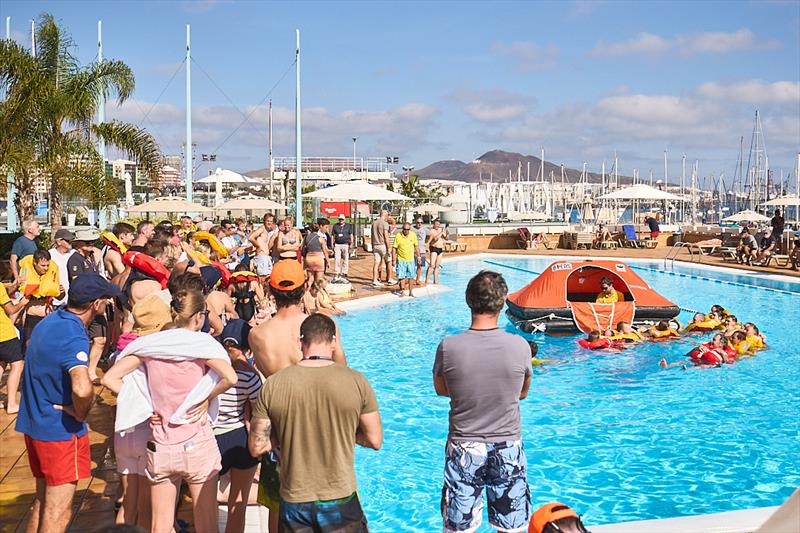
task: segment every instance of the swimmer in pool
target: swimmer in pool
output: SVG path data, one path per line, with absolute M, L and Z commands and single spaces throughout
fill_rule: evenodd
M 540 359 L 537 357 L 538 351 L 538 343 L 534 341 L 529 341 L 529 345 L 530 349 L 532 366 L 538 366 L 544 363 L 550 363 L 554 360 L 544 359 Z
M 634 329 L 630 323 L 624 321 L 620 321 L 617 326 L 615 337 L 618 338 L 624 339 L 626 343 L 635 342 L 640 341 L 645 339 L 641 332 L 636 329 Z
M 674 337 L 678 337 L 681 335 L 679 333 L 670 327 L 669 322 L 665 321 L 661 321 L 652 327 L 647 331 L 648 336 L 652 339 L 664 339 Z

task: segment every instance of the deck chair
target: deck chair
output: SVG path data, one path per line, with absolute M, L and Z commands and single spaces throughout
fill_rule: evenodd
M 560 237 L 555 235 L 555 238 L 545 233 L 545 240 L 542 242 L 546 250 L 550 250 L 558 248 Z
M 623 246 L 627 246 L 633 248 L 638 248 L 642 246 L 641 240 L 639 240 L 633 225 L 623 225 L 624 239 Z
M 778 267 L 785 267 L 789 265 L 790 261 L 790 256 L 783 254 L 770 254 L 765 260 L 762 264 L 757 266 L 769 266 L 773 259 Z
M 528 228 L 524 227 L 520 227 L 522 228 L 517 228 L 518 236 L 516 241 L 519 248 L 527 250 L 534 248 L 533 237 Z

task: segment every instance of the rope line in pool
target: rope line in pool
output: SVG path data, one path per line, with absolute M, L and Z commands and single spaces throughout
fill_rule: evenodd
M 723 280 L 691 274 L 664 270 L 654 268 L 637 266 L 631 266 L 632 269 L 637 270 L 641 270 L 667 274 L 682 277 L 707 281 L 741 287 L 754 288 L 767 291 L 800 296 L 800 292 L 791 291 L 787 290 L 761 286 L 728 280 Z

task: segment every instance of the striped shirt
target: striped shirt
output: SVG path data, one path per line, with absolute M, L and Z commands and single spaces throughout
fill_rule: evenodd
M 235 385 L 219 395 L 219 412 L 213 427 L 215 434 L 221 434 L 244 426 L 245 414 L 245 406 L 248 401 L 255 401 L 258 397 L 262 384 L 257 372 L 237 368 L 236 372 L 238 380 Z

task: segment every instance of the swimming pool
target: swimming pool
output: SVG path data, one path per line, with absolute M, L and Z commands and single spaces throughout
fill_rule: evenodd
M 539 357 L 563 362 L 536 367 L 530 394 L 521 407 L 533 507 L 555 500 L 571 505 L 591 524 L 699 514 L 781 504 L 800 483 L 800 461 L 798 457 L 800 397 L 800 352 L 797 329 L 800 319 L 799 296 L 784 291 L 800 291 L 800 284 L 762 279 L 765 288 L 754 287 L 750 276 L 675 266 L 675 273 L 660 272 L 662 262 L 629 262 L 651 286 L 682 307 L 704 310 L 719 302 L 743 321 L 754 321 L 768 337 L 769 350 L 721 369 L 662 369 L 656 364 L 662 356 L 674 362 L 706 336 L 667 343 L 646 343 L 620 353 L 590 352 L 576 347 L 576 337 L 533 336 L 540 343 Z M 512 292 L 531 281 L 534 275 L 487 262 L 539 272 L 554 259 L 499 257 L 446 262 L 440 281 L 454 290 L 426 297 L 353 310 L 339 321 L 350 365 L 366 375 L 376 390 L 384 425 L 384 446 L 379 452 L 358 449 L 356 459 L 359 490 L 373 532 L 442 530 L 439 508 L 444 450 L 448 426 L 448 400 L 434 395 L 431 370 L 436 347 L 443 336 L 463 331 L 469 324 L 469 312 L 463 299 L 467 280 L 483 267 L 502 272 Z M 503 315 L 500 326 L 515 332 Z M 677 275 L 688 273 L 710 278 L 706 280 Z M 489 531 L 485 516 L 480 531 Z M 691 316 L 683 311 L 680 318 L 684 323 Z

